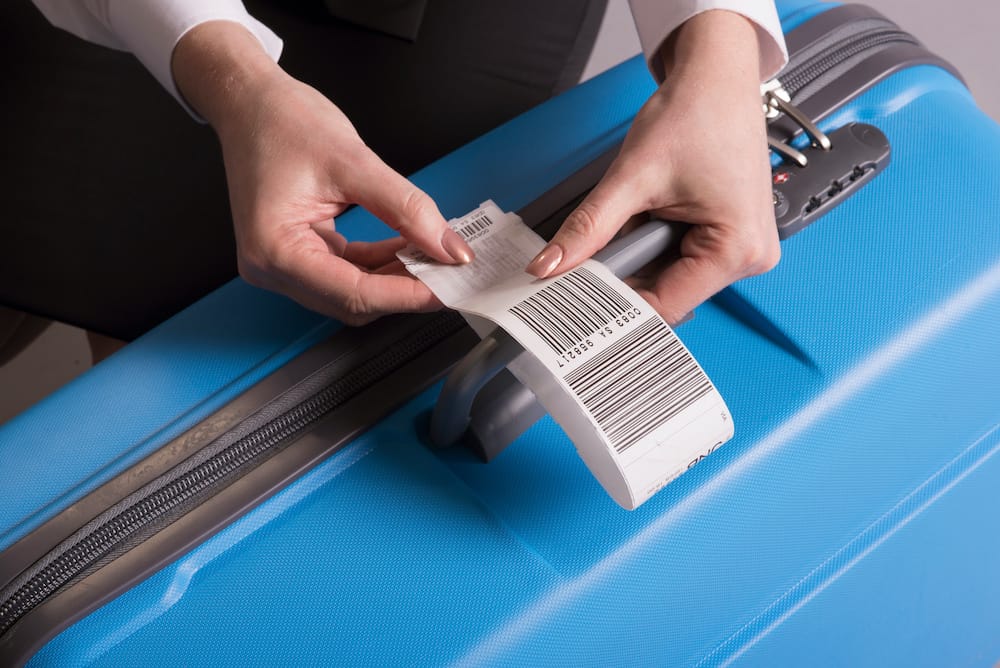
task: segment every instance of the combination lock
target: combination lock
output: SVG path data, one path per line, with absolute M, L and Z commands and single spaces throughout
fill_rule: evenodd
M 857 191 L 888 165 L 891 151 L 887 137 L 876 127 L 863 123 L 851 123 L 829 133 L 829 150 L 814 144 L 798 153 L 802 159 L 786 155 L 787 160 L 772 170 L 773 200 L 779 236 L 783 239 L 794 234 L 841 203 Z

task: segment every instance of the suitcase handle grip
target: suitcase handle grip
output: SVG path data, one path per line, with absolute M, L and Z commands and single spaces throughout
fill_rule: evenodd
M 473 404 L 481 389 L 524 351 L 520 344 L 502 329 L 496 328 L 479 342 L 449 373 L 433 411 L 430 426 L 430 441 L 436 448 L 448 447 L 458 442 L 469 427 Z M 611 242 L 594 256 L 620 278 L 633 274 L 646 264 L 671 250 L 676 252 L 688 224 L 653 220 L 642 225 L 626 235 Z

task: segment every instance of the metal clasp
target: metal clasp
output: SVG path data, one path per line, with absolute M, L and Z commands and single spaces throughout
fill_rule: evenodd
M 828 135 L 823 132 L 804 114 L 791 101 L 791 97 L 779 79 L 775 78 L 761 85 L 762 106 L 766 119 L 771 120 L 784 114 L 798 124 L 809 138 L 813 146 L 824 151 L 832 150 L 832 142 Z M 808 163 L 808 157 L 801 151 L 773 137 L 768 134 L 768 145 L 773 150 L 800 167 L 805 167 Z
M 832 143 L 828 136 L 823 132 L 791 102 L 791 96 L 778 79 L 773 79 L 761 85 L 761 92 L 766 118 L 771 119 L 783 113 L 793 119 L 809 137 L 814 146 L 826 151 L 832 149 Z

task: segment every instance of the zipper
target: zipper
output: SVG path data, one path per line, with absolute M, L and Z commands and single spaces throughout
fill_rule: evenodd
M 358 393 L 394 372 L 464 326 L 464 321 L 454 312 L 434 317 L 424 326 L 400 342 L 386 347 L 383 352 L 369 358 L 319 391 L 189 470 L 169 472 L 130 497 L 131 501 L 114 508 L 62 543 L 39 564 L 11 582 L 0 594 L 0 637 L 35 606 L 85 572 L 142 530 L 234 474 L 261 461 Z
M 908 33 L 891 24 L 885 27 L 870 29 L 851 36 L 840 41 L 829 50 L 825 49 L 817 54 L 808 56 L 799 62 L 790 62 L 778 77 L 780 85 L 789 101 L 794 98 L 809 84 L 821 76 L 825 76 L 859 56 L 867 56 L 870 51 L 881 50 L 891 45 L 903 43 L 915 45 L 920 45 L 919 41 Z
M 858 22 L 857 28 L 845 35 L 836 33 L 796 53 L 779 75 L 761 85 L 762 107 L 767 120 L 774 120 L 783 114 L 793 120 L 809 138 L 812 145 L 827 152 L 833 147 L 829 137 L 806 115 L 799 109 L 801 93 L 818 80 L 835 76 L 876 52 L 894 45 L 905 44 L 920 45 L 918 40 L 886 19 L 869 19 Z M 769 147 L 784 158 L 802 167 L 807 167 L 808 159 L 803 152 L 768 135 Z

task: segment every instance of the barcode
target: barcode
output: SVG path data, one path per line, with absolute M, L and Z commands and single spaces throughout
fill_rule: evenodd
M 579 267 L 563 276 L 550 285 L 510 308 L 509 312 L 530 328 L 558 354 L 566 352 L 620 316 L 633 308 L 631 302 L 613 289 L 603 280 L 584 267 Z
M 594 358 L 568 374 L 565 379 L 573 391 L 592 414 L 610 443 L 620 454 L 712 390 L 711 383 L 671 330 L 655 318 L 645 323 Z
M 467 241 L 475 234 L 491 226 L 493 222 L 491 218 L 484 213 L 458 228 L 456 231 L 461 237 Z

